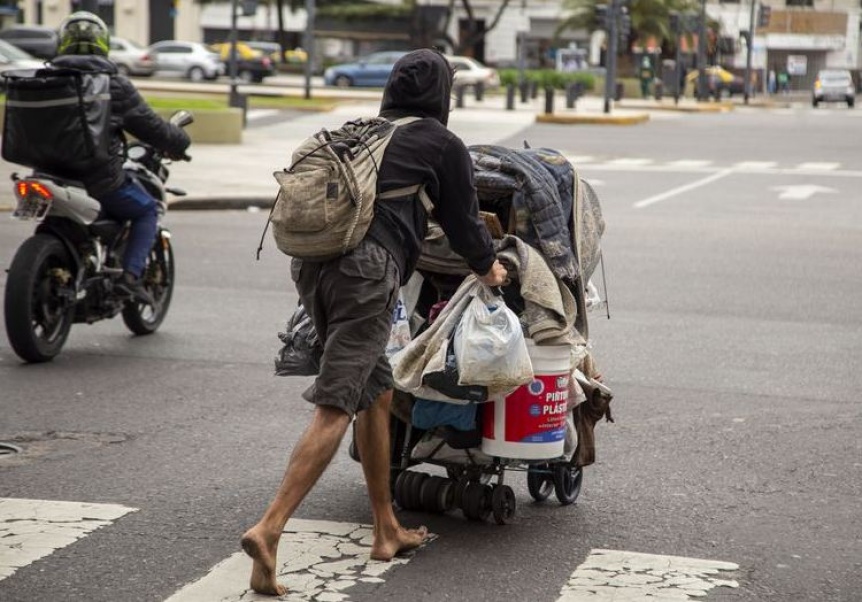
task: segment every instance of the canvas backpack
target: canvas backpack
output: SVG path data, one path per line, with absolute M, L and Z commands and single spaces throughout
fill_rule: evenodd
M 426 209 L 430 211 L 430 202 L 422 185 L 414 185 L 380 193 L 378 175 L 384 153 L 397 126 L 421 119 L 414 116 L 391 121 L 378 117 L 354 119 L 335 130 L 323 130 L 305 140 L 293 153 L 291 166 L 273 174 L 279 185 L 279 190 L 269 218 L 277 248 L 289 256 L 312 260 L 327 260 L 344 254 L 355 248 L 366 234 L 374 215 L 374 202 L 379 199 L 413 198 L 417 193 Z

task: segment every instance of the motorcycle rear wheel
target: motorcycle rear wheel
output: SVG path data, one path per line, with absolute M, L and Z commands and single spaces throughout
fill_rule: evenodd
M 6 331 L 11 345 L 16 354 L 27 362 L 36 363 L 51 361 L 60 352 L 67 338 L 74 319 L 74 304 L 71 296 L 62 297 L 57 293 L 74 281 L 74 267 L 69 253 L 61 241 L 51 235 L 37 234 L 24 242 L 16 253 L 8 272 L 5 292 L 4 307 Z
M 172 297 L 175 271 L 174 256 L 169 237 L 163 236 L 159 233 L 149 255 L 147 265 L 142 276 L 143 285 L 155 301 L 154 306 L 131 300 L 126 303 L 122 311 L 123 322 L 130 331 L 138 335 L 146 335 L 154 333 L 162 323 L 167 313 Z

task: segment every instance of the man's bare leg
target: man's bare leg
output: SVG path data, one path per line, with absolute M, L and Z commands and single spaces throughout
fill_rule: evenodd
M 389 426 L 392 391 L 389 390 L 378 397 L 370 408 L 357 414 L 356 440 L 365 477 L 373 514 L 374 528 L 374 538 L 371 551 L 371 559 L 389 561 L 399 552 L 417 547 L 424 541 L 427 535 L 427 529 L 423 527 L 413 530 L 403 528 L 395 516 L 391 501 L 390 486 L 390 447 Z
M 350 417 L 341 410 L 327 406 L 317 406 L 312 419 L 293 451 L 280 486 L 261 519 L 243 535 L 241 542 L 244 551 L 254 560 L 250 583 L 252 589 L 260 594 L 283 595 L 288 590 L 276 581 L 276 558 L 278 542 L 287 521 L 330 463 L 350 423 Z

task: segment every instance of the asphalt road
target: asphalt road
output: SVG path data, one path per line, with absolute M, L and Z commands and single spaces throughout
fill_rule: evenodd
M 531 503 L 522 476 L 511 478 L 519 503 L 517 521 L 504 527 L 467 521 L 458 513 L 442 516 L 399 512 L 405 524 L 426 523 L 438 537 L 407 564 L 388 571 L 384 583 L 348 591 L 350 600 L 558 600 L 566 578 L 597 548 L 720 560 L 738 564 L 737 587 L 711 589 L 707 600 L 856 601 L 862 588 L 862 408 L 859 403 L 862 324 L 859 261 L 862 238 L 862 154 L 857 150 L 862 113 L 836 107 L 658 117 L 645 126 L 626 128 L 532 126 L 506 143 L 552 147 L 576 158 L 582 174 L 597 187 L 607 224 L 604 245 L 611 320 L 590 316 L 596 356 L 614 393 L 614 423 L 597 426 L 598 463 L 586 469 L 583 491 L 575 506 Z M 138 510 L 0 581 L 0 599 L 24 602 L 52 599 L 162 601 L 238 550 L 238 537 L 259 515 L 279 480 L 285 459 L 311 411 L 298 395 L 309 381 L 271 376 L 277 337 L 295 302 L 286 259 L 270 244 L 259 263 L 253 257 L 265 215 L 253 212 L 174 212 L 168 216 L 178 260 L 177 288 L 169 317 L 157 335 L 133 339 L 119 320 L 74 328 L 64 352 L 51 365 L 23 366 L 0 337 L 0 440 L 23 440 L 29 454 L 0 461 L 0 497 L 118 503 Z M 369 514 L 360 471 L 345 448 L 297 514 L 302 518 L 365 523 Z M 0 220 L 0 263 L 6 265 L 29 230 L 26 225 Z

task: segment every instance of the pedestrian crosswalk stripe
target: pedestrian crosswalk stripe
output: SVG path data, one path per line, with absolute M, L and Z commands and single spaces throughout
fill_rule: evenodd
M 675 160 L 668 163 L 671 166 L 683 168 L 694 168 L 705 167 L 711 164 L 713 162 L 709 160 Z
M 97 504 L 61 501 L 9 498 L 0 498 L 0 580 L 10 576 L 17 570 L 66 546 L 136 509 L 112 504 Z
M 557 602 L 607 602 L 627 600 L 671 600 L 682 601 L 704 596 L 715 587 L 740 587 L 736 580 L 717 578 L 719 571 L 735 571 L 740 568 L 734 563 L 710 560 L 601 549 L 593 549 L 583 563 L 574 571 L 558 597 Z
M 391 567 L 407 563 L 410 557 L 392 559 L 391 563 L 370 560 L 370 548 L 372 541 L 372 526 L 360 524 L 290 519 L 280 540 L 278 550 L 277 579 L 288 588 L 288 595 L 278 599 L 294 601 L 346 602 L 350 599 L 347 590 L 360 583 L 384 583 L 383 576 Z M 253 562 L 244 553 L 238 552 L 217 565 L 203 578 L 186 586 L 165 602 L 246 602 L 256 600 L 271 600 L 271 597 L 256 594 L 247 588 Z
M 776 167 L 777 163 L 773 161 L 745 161 L 741 162 L 734 163 L 734 167 L 738 169 L 745 170 L 768 169 Z
M 643 166 L 653 163 L 653 159 L 643 158 L 621 158 L 608 161 L 608 165 L 619 166 L 624 166 L 628 167 Z
M 819 170 L 827 171 L 830 170 L 835 170 L 840 167 L 840 163 L 834 162 L 805 162 L 798 165 L 798 169 Z

